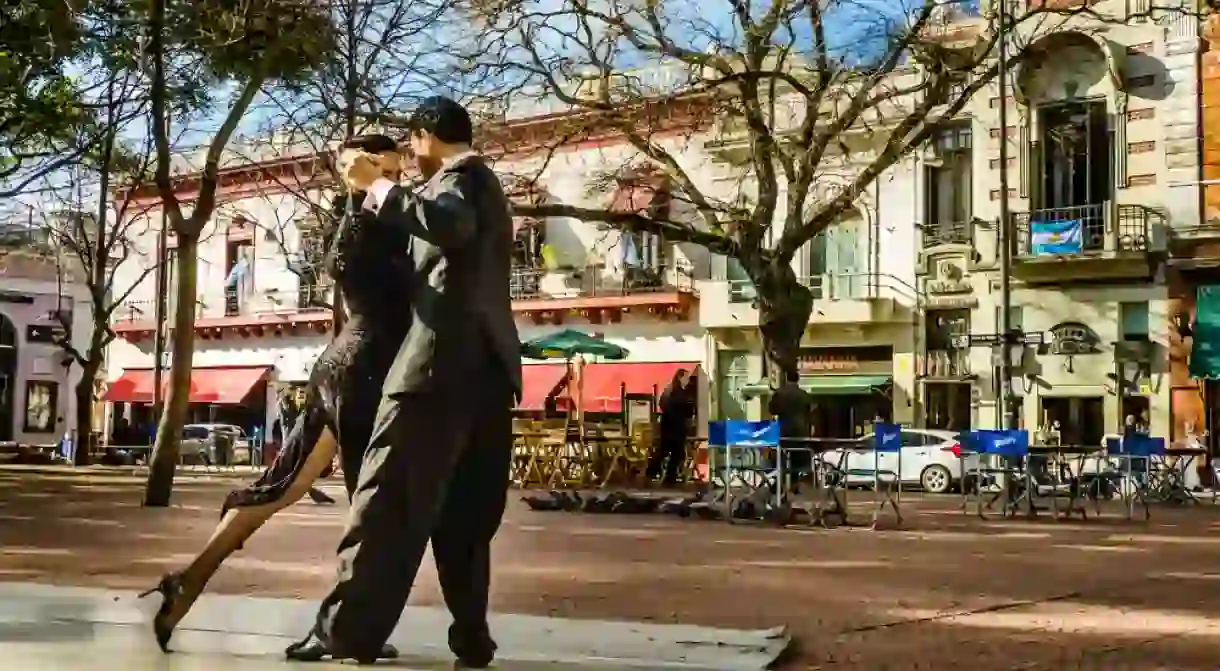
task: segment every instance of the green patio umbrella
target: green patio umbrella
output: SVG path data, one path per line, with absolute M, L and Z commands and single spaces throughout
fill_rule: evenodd
M 577 354 L 602 357 L 611 360 L 621 360 L 627 358 L 629 352 L 622 347 L 574 329 L 566 329 L 561 331 L 539 337 L 521 344 L 520 352 L 523 357 L 534 359 L 570 359 Z

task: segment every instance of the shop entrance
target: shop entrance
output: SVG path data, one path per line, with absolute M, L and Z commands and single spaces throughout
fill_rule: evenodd
M 1104 397 L 1043 397 L 1041 401 L 1041 425 L 1048 427 L 1059 421 L 1060 441 L 1065 445 L 1100 446 L 1106 431 L 1104 413 Z
M 927 382 L 925 388 L 925 426 L 929 429 L 955 431 L 967 431 L 971 429 L 972 401 L 972 385 L 967 381 L 961 382 Z

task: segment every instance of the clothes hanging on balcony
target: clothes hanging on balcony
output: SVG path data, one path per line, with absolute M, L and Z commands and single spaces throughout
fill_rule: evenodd
M 249 261 L 244 257 L 237 260 L 227 276 L 225 283 L 226 289 L 236 289 L 241 281 L 248 275 L 249 267 Z
M 623 233 L 620 239 L 620 249 L 622 253 L 622 260 L 624 268 L 638 268 L 642 265 L 640 256 L 634 236 L 629 233 Z

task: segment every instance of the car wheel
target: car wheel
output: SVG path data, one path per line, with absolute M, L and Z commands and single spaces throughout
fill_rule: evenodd
M 920 478 L 921 487 L 925 492 L 935 494 L 941 494 L 948 493 L 952 486 L 952 478 L 950 472 L 944 465 L 934 464 L 925 468 L 922 472 Z

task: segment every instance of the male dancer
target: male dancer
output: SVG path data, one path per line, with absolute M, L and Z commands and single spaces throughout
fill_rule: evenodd
M 416 194 L 380 177 L 382 170 L 375 157 L 354 161 L 345 175 L 350 188 L 370 192 L 364 206 L 378 214 L 374 225 L 401 226 L 413 235 L 411 259 L 417 274 L 411 306 L 414 322 L 387 377 L 377 421 L 361 468 L 339 554 L 338 583 L 323 601 L 313 634 L 287 650 L 289 659 L 312 662 L 328 656 L 372 664 L 399 620 L 427 544 L 431 540 L 444 598 L 453 618 L 448 644 L 463 666 L 482 669 L 491 663 L 496 647 L 487 625 L 491 541 L 499 527 L 506 502 L 511 449 L 511 407 L 521 388 L 519 343 L 511 311 L 509 288 L 512 224 L 508 201 L 495 174 L 471 148 L 473 128 L 466 110 L 448 98 L 434 97 L 424 102 L 410 120 L 409 149 L 427 182 Z

